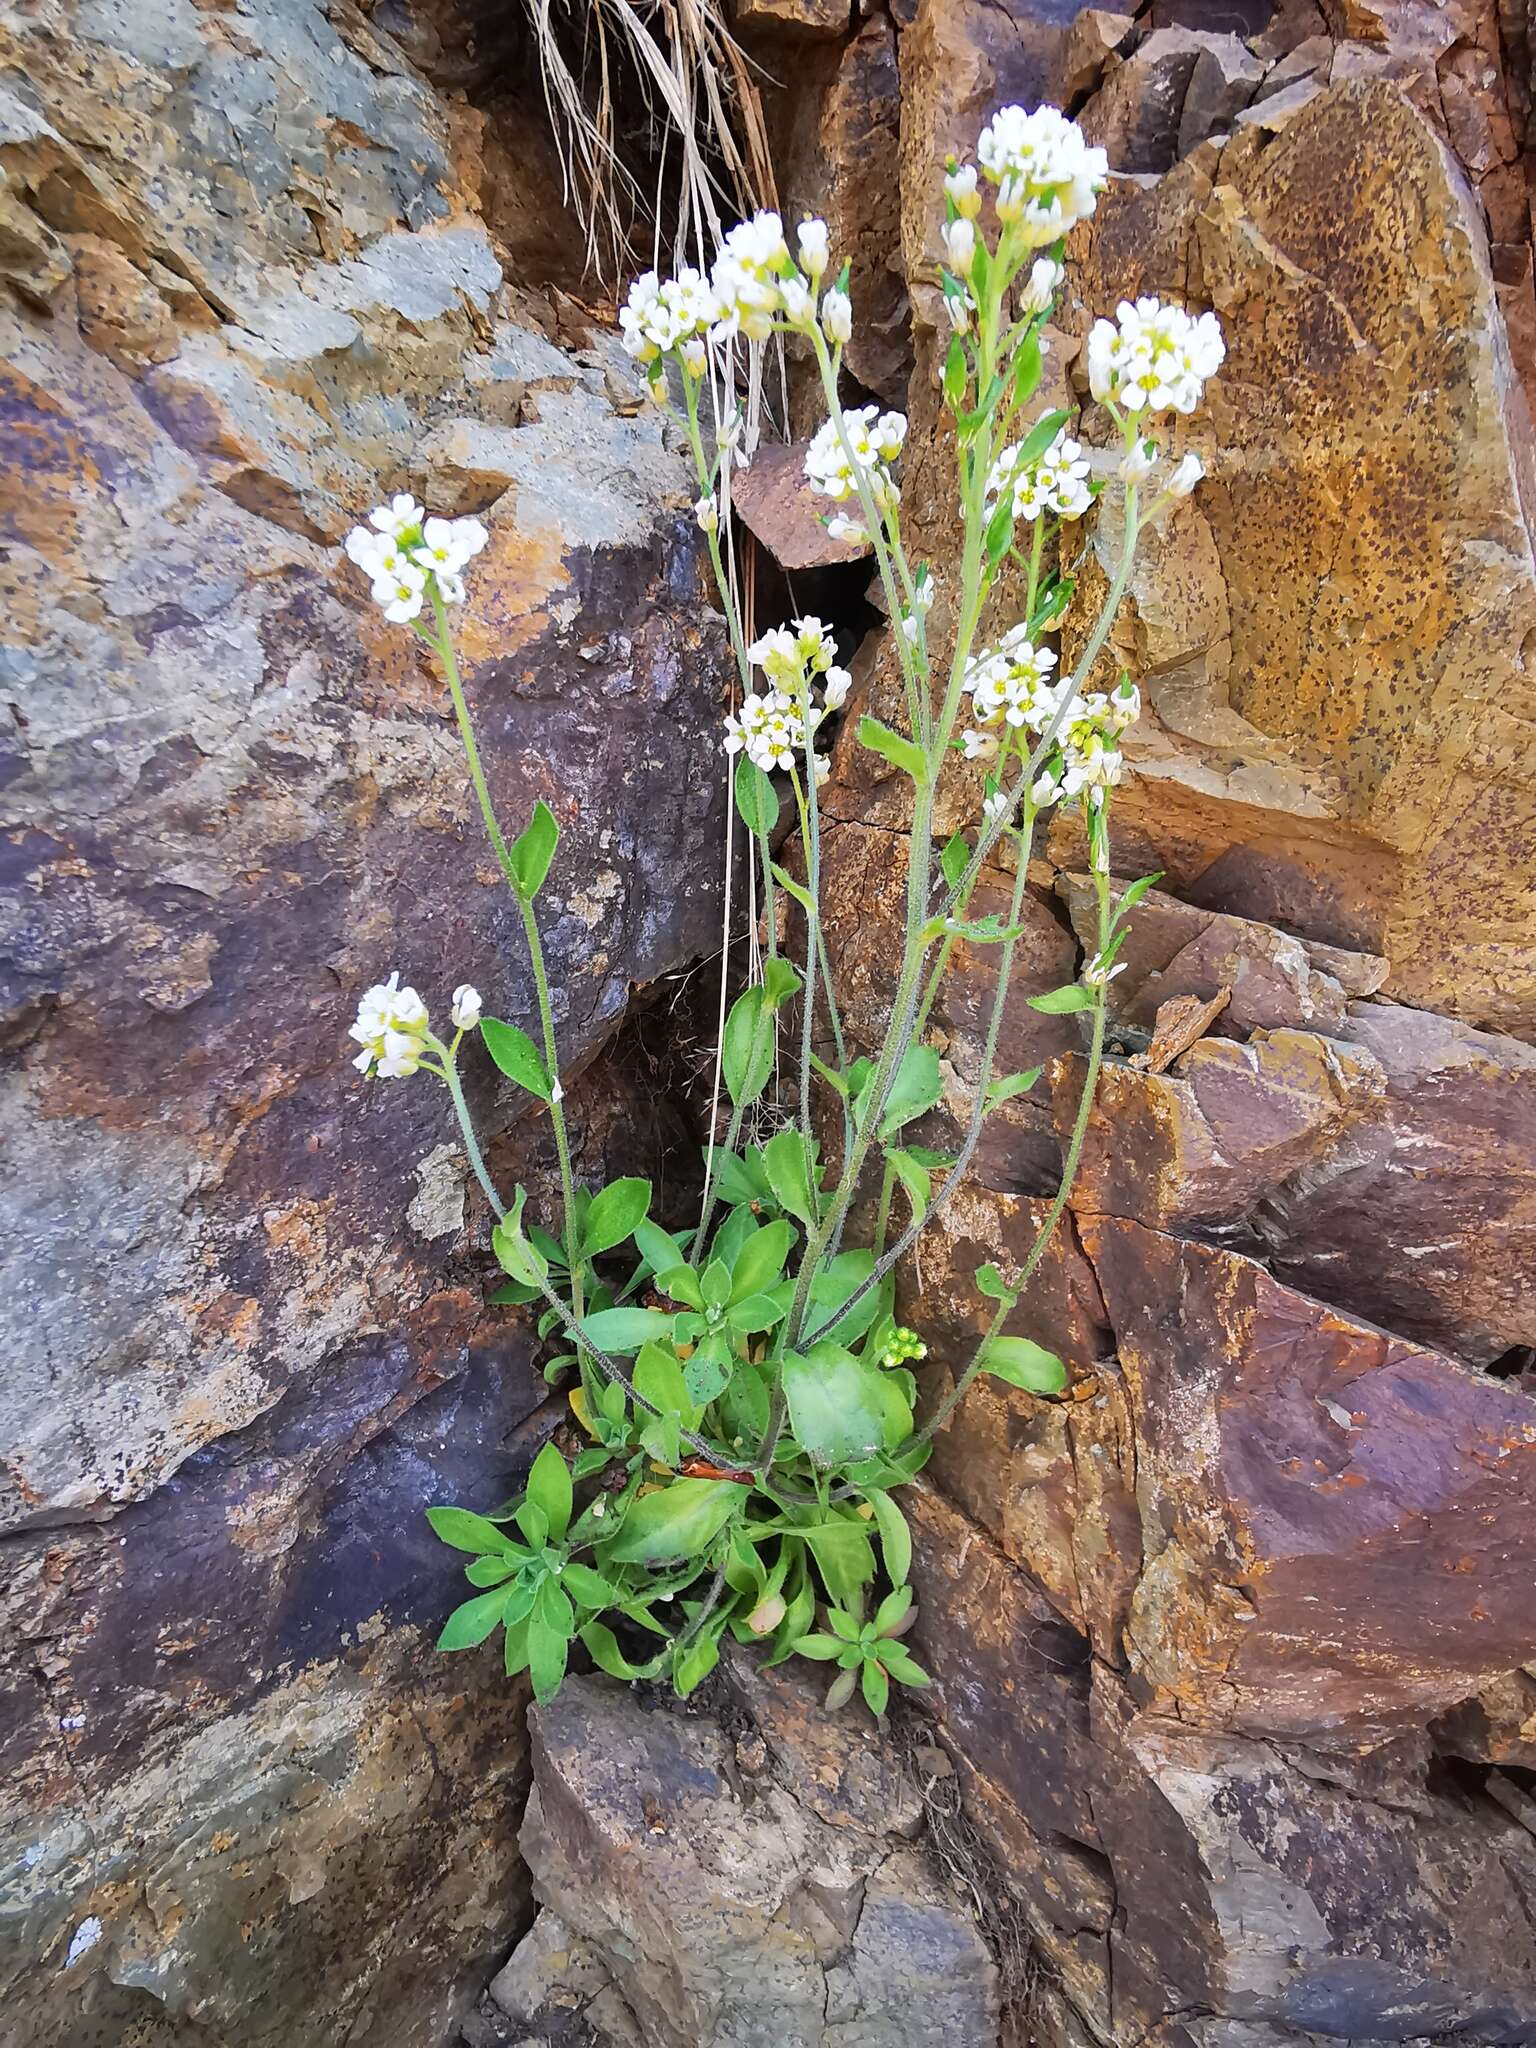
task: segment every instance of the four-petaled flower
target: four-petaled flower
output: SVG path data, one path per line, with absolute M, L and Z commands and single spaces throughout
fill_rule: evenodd
M 400 988 L 398 970 L 388 980 L 369 989 L 360 1000 L 356 1020 L 349 1035 L 363 1047 L 352 1063 L 364 1075 L 376 1070 L 382 1078 L 399 1078 L 415 1073 L 427 1048 L 429 1021 L 427 1007 L 413 987 Z
M 1090 389 L 1095 399 L 1118 406 L 1124 413 L 1193 412 L 1207 383 L 1224 361 L 1225 345 L 1219 321 L 1213 312 L 1192 316 L 1182 308 L 1149 296 L 1119 303 L 1115 320 L 1098 319 L 1090 332 L 1087 351 Z
M 480 520 L 469 518 L 449 520 L 427 516 L 414 498 L 401 493 L 369 514 L 369 525 L 353 527 L 343 544 L 346 555 L 369 579 L 373 598 L 391 623 L 410 623 L 418 619 L 432 594 L 446 604 L 461 602 L 465 595 L 461 570 L 486 544 L 489 535 Z

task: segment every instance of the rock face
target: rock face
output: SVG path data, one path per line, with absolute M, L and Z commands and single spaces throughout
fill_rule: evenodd
M 605 330 L 586 334 L 506 267 L 481 210 L 483 118 L 469 102 L 439 98 L 377 16 L 296 0 L 230 10 L 55 2 L 0 8 L 4 594 L 0 1139 L 6 1423 L 0 1518 L 7 1537 L 3 1983 L 29 2044 L 201 2040 L 427 2048 L 507 1945 L 521 1912 L 514 1835 L 525 1753 L 520 1700 L 488 1659 L 435 1660 L 429 1641 L 455 1594 L 455 1566 L 421 1521 L 433 1499 L 500 1500 L 547 1420 L 524 1330 L 481 1304 L 484 1222 L 441 1090 L 359 1081 L 344 1036 L 360 989 L 396 967 L 442 1012 L 455 982 L 473 977 L 491 1009 L 526 1021 L 534 1003 L 520 931 L 482 842 L 443 686 L 408 633 L 381 623 L 336 539 L 385 492 L 412 488 L 444 511 L 482 510 L 491 532 L 463 621 L 468 685 L 501 815 L 515 827 L 543 795 L 565 829 L 545 922 L 566 1054 L 592 1060 L 639 984 L 713 943 L 721 818 L 709 758 L 722 652 L 689 530 L 687 477 Z M 513 1112 L 477 1051 L 468 1083 L 491 1133 Z
M 1014 1325 L 1064 1358 L 1070 1389 L 1053 1403 L 983 1379 L 953 1416 L 916 1498 L 923 1646 L 973 1818 L 993 1845 L 1053 1985 L 1019 2037 L 1079 2048 L 1274 2048 L 1321 2041 L 1518 2043 L 1536 2039 L 1535 1597 L 1536 1305 L 1530 1286 L 1536 1206 L 1530 669 L 1536 643 L 1526 25 L 1482 11 L 1158 4 L 1142 15 L 924 0 L 898 15 L 900 209 L 914 348 L 903 525 L 946 574 L 954 529 L 934 373 L 947 336 L 932 280 L 942 161 L 1003 98 L 1070 104 L 1120 172 L 1075 250 L 1047 394 L 1098 436 L 1080 354 L 1089 319 L 1124 296 L 1153 290 L 1221 313 L 1230 351 L 1207 414 L 1182 431 L 1211 474 L 1146 555 L 1105 657 L 1137 674 L 1148 706 L 1116 805 L 1116 875 L 1164 874 L 1139 907 L 1113 995 L 1113 1036 L 1069 1213 Z M 1001 1070 L 1046 1064 L 1043 1084 L 990 1121 L 975 1185 L 924 1243 L 901 1308 L 929 1341 L 925 1393 L 940 1398 L 984 1327 L 972 1277 L 984 1260 L 1020 1265 L 1044 1214 L 1084 1074 L 1078 1026 L 1018 1008 L 1004 1023 Z M 862 1050 L 881 1030 L 903 906 L 901 783 L 842 734 L 822 855 L 847 1026 Z M 1091 938 L 1082 833 L 1058 820 L 1029 877 L 1020 959 L 1032 989 L 1070 978 Z M 960 946 L 950 995 L 931 1014 L 947 1082 L 930 1140 L 946 1147 L 969 1108 L 996 963 Z M 855 663 L 860 708 L 903 723 L 891 661 L 875 639 Z M 1119 539 L 1109 502 L 1072 565 L 1091 604 Z M 975 820 L 976 780 L 958 771 L 940 795 L 941 829 Z
M 584 2017 L 609 2048 L 994 2048 L 998 2022 L 995 1971 L 967 1910 L 942 1887 L 913 1843 L 922 1815 L 914 1782 L 871 1736 L 862 1712 L 823 1720 L 811 1682 L 741 1665 L 737 1678 L 752 1724 L 731 1735 L 716 1720 L 645 1709 L 633 1694 L 602 1679 L 575 1679 L 533 1716 L 535 1780 L 521 1839 L 544 1912 L 491 1991 L 491 2005 L 531 2039 L 562 2016 Z

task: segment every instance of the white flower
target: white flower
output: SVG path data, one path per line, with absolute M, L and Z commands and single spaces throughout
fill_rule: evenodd
M 797 248 L 801 267 L 810 278 L 817 279 L 825 272 L 829 261 L 829 241 L 827 225 L 824 220 L 808 217 L 801 222 L 797 231 Z
M 1054 241 L 1094 211 L 1097 194 L 1108 180 L 1107 152 L 1087 144 L 1080 128 L 1054 107 L 1045 106 L 1029 112 L 1014 104 L 999 110 L 978 137 L 977 154 L 983 170 L 999 188 L 997 207 L 999 218 L 1017 223 L 1028 246 L 1041 246 Z
M 720 316 L 720 307 L 709 283 L 698 270 L 684 266 L 675 277 L 662 282 L 654 270 L 637 277 L 619 314 L 623 347 L 633 358 L 647 364 L 674 350 L 681 352 L 685 366 L 695 375 L 702 374 L 705 360 L 702 340 Z
M 1198 454 L 1188 453 L 1181 460 L 1170 477 L 1166 487 L 1169 494 L 1176 499 L 1183 499 L 1191 494 L 1205 475 L 1204 465 Z
M 911 606 L 914 612 L 925 614 L 931 610 L 936 593 L 936 579 L 925 564 L 919 571 L 913 587 Z
M 1037 809 L 1046 807 L 1055 802 L 1060 794 L 1059 778 L 1048 769 L 1038 776 L 1031 790 L 1031 798 Z
M 716 332 L 724 335 L 741 331 L 751 340 L 764 340 L 772 333 L 774 318 L 783 308 L 783 276 L 790 260 L 779 214 L 763 211 L 734 227 L 726 237 L 712 270 L 711 287 L 718 307 Z
M 1120 302 L 1115 321 L 1096 320 L 1088 340 L 1088 366 L 1091 394 L 1101 402 L 1112 401 L 1128 414 L 1174 410 L 1188 414 L 1198 405 L 1205 383 L 1218 371 L 1226 353 L 1218 318 L 1210 312 L 1194 317 L 1181 308 L 1148 296 L 1133 302 Z
M 846 700 L 852 685 L 851 672 L 843 667 L 833 665 L 826 670 L 823 691 L 825 708 L 831 712 L 840 709 Z
M 950 326 L 955 333 L 964 334 L 969 332 L 974 304 L 969 294 L 958 291 L 949 291 L 944 294 L 943 304 Z
M 1141 709 L 1141 699 L 1138 687 L 1128 677 L 1123 679 L 1109 695 L 1105 716 L 1107 729 L 1117 734 L 1126 730 L 1138 720 Z
M 1047 312 L 1065 275 L 1063 265 L 1050 258 L 1043 257 L 1035 260 L 1032 266 L 1029 279 L 1020 294 L 1020 311 L 1028 316 L 1034 316 Z
M 1122 458 L 1118 467 L 1119 480 L 1126 484 L 1139 484 L 1150 474 L 1158 457 L 1159 451 L 1157 444 L 1149 439 L 1138 437 Z
M 977 238 L 974 224 L 962 215 L 946 224 L 942 234 L 949 263 L 960 276 L 968 276 L 975 256 Z
M 383 609 L 385 618 L 393 623 L 408 623 L 419 615 L 422 609 L 426 577 L 423 571 L 409 562 L 392 572 L 375 580 L 372 586 L 372 597 Z
M 1010 810 L 1010 799 L 1006 793 L 998 792 L 984 796 L 982 807 L 983 816 L 989 824 L 1003 817 Z
M 459 575 L 439 575 L 436 580 L 439 594 L 445 604 L 454 604 L 463 602 L 466 594 L 464 581 Z
M 829 757 L 821 755 L 813 755 L 813 762 L 815 786 L 819 789 L 829 780 L 831 772 L 831 763 Z
M 858 544 L 867 541 L 868 534 L 862 525 L 839 514 L 826 518 L 825 525 L 830 538 L 849 544 Z
M 916 645 L 920 637 L 921 627 L 919 619 L 915 616 L 909 614 L 901 619 L 901 630 L 903 637 L 909 645 Z
M 993 466 L 987 485 L 987 511 L 991 511 L 1006 490 L 1012 492 L 1015 517 L 1033 521 L 1051 513 L 1064 520 L 1081 517 L 1093 500 L 1087 479 L 1090 465 L 1081 448 L 1063 428 L 1044 452 L 1031 463 L 1020 465 L 1020 443 L 1006 448 Z
M 822 327 L 827 339 L 835 345 L 847 344 L 852 335 L 852 309 L 850 295 L 834 286 L 826 292 L 822 301 L 821 315 Z
M 782 284 L 781 293 L 784 316 L 791 326 L 803 330 L 809 330 L 815 323 L 815 302 L 813 294 L 806 284 L 797 278 L 789 278 Z
M 427 1007 L 413 988 L 400 988 L 398 970 L 388 980 L 369 989 L 360 1000 L 356 1020 L 348 1034 L 364 1048 L 352 1064 L 365 1075 L 375 1068 L 381 1077 L 400 1078 L 415 1072 L 425 1050 L 429 1021 Z
M 349 532 L 344 543 L 344 550 L 350 560 L 372 579 L 406 557 L 393 536 L 382 534 L 370 527 L 356 526 Z
M 964 686 L 972 696 L 973 711 L 979 726 L 1045 729 L 1061 700 L 1048 679 L 1057 659 L 1053 650 L 1030 642 L 1023 627 L 1014 627 L 995 650 L 971 658 L 965 671 Z
M 996 758 L 1000 747 L 997 736 L 993 733 L 968 729 L 962 736 L 963 757 L 968 762 L 988 762 Z
M 694 513 L 697 524 L 704 533 L 711 534 L 717 531 L 720 523 L 719 508 L 713 495 L 706 495 L 699 498 L 694 505 Z
M 776 768 L 787 769 L 794 765 L 805 738 L 805 724 L 785 693 L 775 690 L 765 694 L 751 693 L 744 698 L 738 715 L 726 719 L 725 750 L 731 754 L 744 750 L 751 761 L 765 771 Z
M 843 414 L 843 435 L 834 420 L 825 421 L 812 440 L 805 462 L 805 474 L 812 490 L 838 502 L 859 496 L 861 484 L 882 510 L 895 506 L 898 494 L 889 466 L 902 452 L 907 429 L 906 416 L 870 405 Z M 844 451 L 844 434 L 849 452 Z
M 423 516 L 423 509 L 411 495 L 402 493 L 392 497 L 388 504 L 377 508 L 369 515 L 372 526 L 384 535 L 397 538 L 420 526 Z
M 696 379 L 702 378 L 707 367 L 708 357 L 705 342 L 695 335 L 684 342 L 679 351 L 680 359 L 687 374 Z
M 975 166 L 957 165 L 945 176 L 944 185 L 946 194 L 960 216 L 973 219 L 980 213 L 982 203 Z
M 1080 978 L 1083 983 L 1092 987 L 1106 986 L 1116 976 L 1124 971 L 1128 963 L 1120 962 L 1106 969 L 1100 953 L 1095 952 L 1083 968 Z
M 482 522 L 472 519 L 447 520 L 439 518 L 427 518 L 423 524 L 421 544 L 411 550 L 413 562 L 419 567 L 436 575 L 439 579 L 454 578 L 469 560 L 485 546 L 488 536 Z
M 455 988 L 452 999 L 451 1020 L 457 1030 L 472 1030 L 478 1025 L 482 1012 L 482 998 L 472 984 L 462 984 Z

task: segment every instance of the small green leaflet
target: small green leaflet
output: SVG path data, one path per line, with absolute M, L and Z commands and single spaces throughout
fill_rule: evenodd
M 1095 992 L 1079 983 L 1071 983 L 1041 995 L 1026 998 L 1028 1005 L 1040 1012 L 1053 1015 L 1079 1012 L 1095 1007 Z
M 1018 1337 L 1000 1336 L 990 1341 L 983 1355 L 983 1370 L 1009 1384 L 1039 1395 L 1059 1393 L 1067 1384 L 1066 1368 L 1058 1356 L 1030 1340 Z
M 1015 465 L 1019 469 L 1029 466 L 1045 453 L 1069 418 L 1065 410 L 1048 411 L 1034 424 L 1020 445 Z
M 1023 1073 L 1017 1073 L 997 1079 L 989 1085 L 986 1095 L 986 1111 L 990 1113 L 1007 1101 L 1033 1088 L 1044 1069 L 1038 1066 Z
M 928 776 L 927 760 L 921 749 L 874 718 L 864 715 L 859 721 L 858 736 L 862 744 L 880 755 L 921 784 L 926 783 Z
M 776 1134 L 762 1149 L 763 1164 L 774 1196 L 781 1208 L 805 1223 L 814 1224 L 817 1220 L 817 1210 L 807 1166 L 805 1141 L 797 1130 L 787 1129 Z
M 481 1033 L 490 1056 L 501 1071 L 539 1099 L 548 1102 L 552 1094 L 551 1081 L 543 1060 L 530 1038 L 517 1026 L 486 1016 L 481 1021 Z
M 518 893 L 525 902 L 531 902 L 537 894 L 546 877 L 560 838 L 559 826 L 548 806 L 540 799 L 535 805 L 528 825 L 508 851 Z
M 1012 1303 L 1016 1298 L 1016 1293 L 1003 1280 L 996 1264 L 988 1263 L 976 1271 L 975 1282 L 978 1292 L 990 1299 Z

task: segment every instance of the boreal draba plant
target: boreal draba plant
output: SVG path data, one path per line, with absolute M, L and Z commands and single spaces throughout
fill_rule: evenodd
M 573 1642 L 620 1679 L 666 1677 L 686 1695 L 716 1664 L 723 1635 L 837 1666 L 830 1696 L 884 1710 L 891 1684 L 927 1683 L 903 1640 L 913 1617 L 909 1529 L 898 1498 L 978 1372 L 1047 1396 L 1065 1384 L 1060 1360 L 1010 1328 L 1069 1198 L 1104 1047 L 1107 991 L 1142 882 L 1113 889 L 1108 832 L 1123 733 L 1140 711 L 1133 680 L 1091 688 L 1145 528 L 1199 483 L 1198 459 L 1171 460 L 1154 437 L 1161 421 L 1193 411 L 1225 352 L 1216 318 L 1145 297 L 1093 325 L 1086 351 L 1090 396 L 1107 423 L 1108 450 L 1085 451 L 1064 412 L 1034 407 L 1068 232 L 1093 211 L 1107 163 L 1056 109 L 1002 108 L 979 135 L 975 164 L 948 164 L 940 284 L 950 330 L 941 390 L 953 426 L 959 529 L 941 612 L 935 565 L 914 559 L 903 532 L 898 471 L 908 426 L 901 414 L 842 403 L 843 354 L 853 328 L 846 267 L 834 276 L 825 224 L 804 220 L 792 253 L 778 217 L 764 212 L 730 231 L 710 272 L 638 279 L 620 316 L 625 343 L 692 452 L 700 526 L 732 641 L 739 696 L 723 737 L 763 904 L 757 975 L 728 1011 L 720 1051 L 729 1125 L 709 1149 L 697 1221 L 673 1232 L 651 1214 L 651 1184 L 629 1177 L 592 1192 L 574 1183 L 537 905 L 558 848 L 559 827 L 543 802 L 509 843 L 492 809 L 455 658 L 451 613 L 485 532 L 476 520 L 435 521 L 405 496 L 378 510 L 347 544 L 389 619 L 412 626 L 442 664 L 486 832 L 526 930 L 541 1037 L 484 1014 L 473 986 L 454 991 L 447 1037 L 434 1033 L 424 1001 L 395 976 L 363 997 L 354 1031 L 364 1074 L 433 1073 L 447 1088 L 469 1160 L 496 1218 L 492 1242 L 506 1281 L 491 1299 L 532 1306 L 588 1445 L 569 1462 L 552 1442 L 538 1453 L 522 1496 L 489 1516 L 450 1505 L 429 1511 L 437 1535 L 467 1555 L 471 1596 L 448 1619 L 440 1647 L 461 1650 L 502 1631 L 507 1672 L 527 1671 L 541 1700 L 560 1686 Z M 804 464 L 831 531 L 872 551 L 905 700 L 905 730 L 862 716 L 856 737 L 911 783 L 911 824 L 902 937 L 883 1042 L 851 1058 L 821 911 L 820 740 L 851 686 L 820 620 L 800 617 L 751 639 L 733 592 L 728 546 L 730 472 L 746 441 L 731 369 L 774 336 L 810 352 L 826 410 Z M 1057 805 L 1080 809 L 1098 907 L 1096 943 L 1076 981 L 1023 999 L 1086 1027 L 1082 1094 L 1043 1224 L 1013 1270 L 986 1263 L 974 1278 L 992 1313 L 944 1399 L 920 1417 L 912 1365 L 924 1346 L 895 1320 L 895 1269 L 965 1180 L 987 1117 L 1039 1076 L 995 1073 L 1037 820 Z M 489 1176 L 459 1078 L 461 1045 L 476 1029 L 494 1065 L 548 1109 L 559 1167 L 562 1211 L 543 1225 Z M 941 1067 L 925 1026 L 957 942 L 996 948 L 997 974 L 969 1116 L 953 1157 L 913 1143 L 910 1128 L 941 1100 Z M 1069 670 L 1058 637 L 1074 595 L 1059 540 L 1106 489 L 1120 493 L 1118 560 Z M 935 845 L 935 792 L 949 763 L 978 772 L 975 828 Z M 988 868 L 1012 869 L 1008 912 L 977 916 L 971 899 Z M 984 636 L 1006 565 L 1024 589 L 1020 615 Z M 869 1243 L 850 1243 L 860 1189 L 876 1189 Z M 782 1108 L 771 1096 L 781 1060 L 798 1071 Z M 792 861 L 780 825 L 799 832 Z

